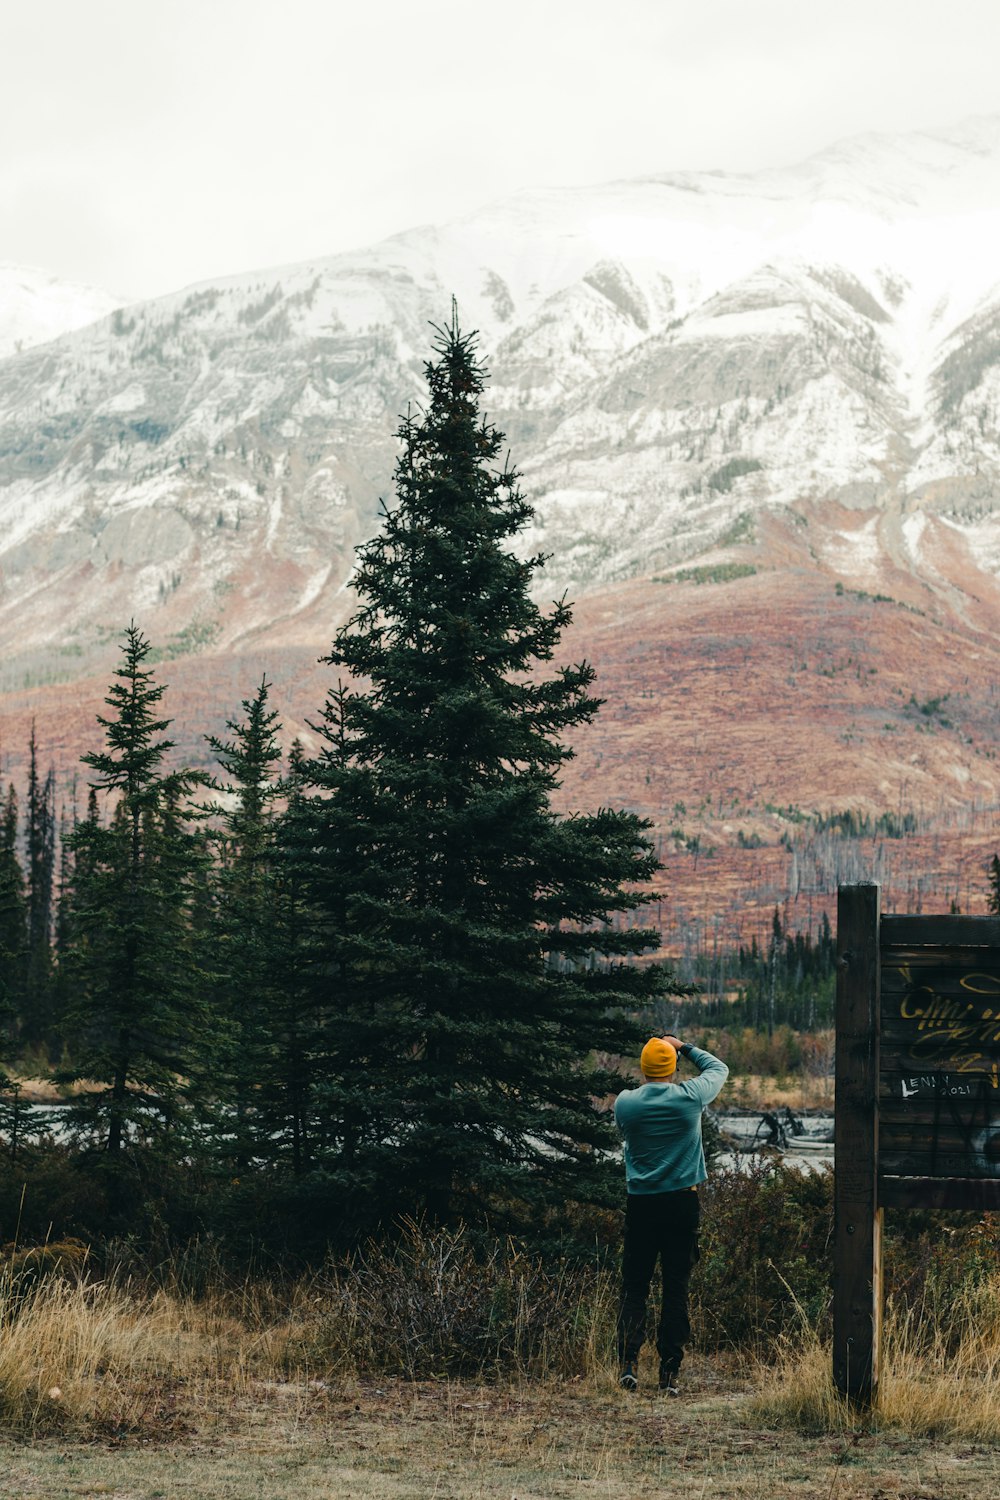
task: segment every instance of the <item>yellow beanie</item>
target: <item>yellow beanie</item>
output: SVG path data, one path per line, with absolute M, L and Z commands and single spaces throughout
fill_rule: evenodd
M 673 1045 L 658 1037 L 654 1037 L 647 1042 L 642 1051 L 640 1062 L 642 1072 L 650 1079 L 659 1080 L 668 1078 L 673 1075 L 676 1069 L 677 1053 Z

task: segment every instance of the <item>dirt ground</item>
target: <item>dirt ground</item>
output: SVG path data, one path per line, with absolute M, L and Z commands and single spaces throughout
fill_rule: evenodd
M 863 1429 L 836 1436 L 758 1428 L 749 1417 L 747 1383 L 711 1362 L 694 1360 L 679 1399 L 663 1398 L 650 1383 L 633 1396 L 582 1381 L 542 1386 L 465 1386 L 453 1383 L 262 1384 L 218 1412 L 185 1413 L 175 1397 L 151 1406 L 149 1422 L 140 1433 L 108 1433 L 86 1442 L 65 1437 L 26 1443 L 4 1442 L 0 1459 L 0 1496 L 49 1500 L 103 1496 L 113 1500 L 252 1500 L 562 1500 L 562 1496 L 625 1500 L 639 1494 L 670 1500 L 958 1500 L 996 1500 L 1000 1493 L 1000 1448 L 944 1440 L 934 1441 Z

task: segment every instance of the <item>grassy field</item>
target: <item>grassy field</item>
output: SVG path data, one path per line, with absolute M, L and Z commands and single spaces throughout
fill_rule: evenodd
M 250 1381 L 237 1393 L 220 1388 L 208 1405 L 204 1388 L 190 1408 L 182 1396 L 151 1407 L 142 1430 L 96 1435 L 86 1442 L 57 1437 L 3 1446 L 0 1496 L 62 1499 L 101 1495 L 116 1500 L 251 1500 L 474 1500 L 541 1500 L 591 1496 L 616 1500 L 644 1493 L 671 1500 L 954 1500 L 994 1500 L 1000 1492 L 1000 1448 L 992 1444 L 853 1428 L 837 1433 L 806 1433 L 762 1422 L 755 1408 L 754 1381 L 721 1363 L 695 1358 L 681 1399 L 667 1402 L 651 1386 L 632 1397 L 618 1392 L 609 1379 L 484 1386 L 441 1382 L 345 1382 L 335 1387 L 312 1381 Z
M 619 1391 L 610 1357 L 609 1288 L 586 1307 L 567 1301 L 551 1310 L 551 1323 L 577 1323 L 571 1341 L 546 1328 L 524 1358 L 540 1360 L 534 1377 L 510 1367 L 496 1378 L 407 1379 L 377 1370 L 380 1349 L 369 1333 L 373 1304 L 359 1302 L 349 1279 L 309 1279 L 283 1292 L 247 1283 L 194 1299 L 177 1289 L 36 1273 L 28 1266 L 6 1279 L 0 1307 L 0 1497 L 114 1497 L 118 1500 L 334 1500 L 468 1500 L 542 1500 L 593 1495 L 608 1500 L 645 1493 L 673 1500 L 995 1500 L 1000 1494 L 1000 1276 L 986 1275 L 954 1300 L 948 1322 L 888 1309 L 882 1401 L 878 1412 L 862 1420 L 831 1389 L 829 1351 L 807 1325 L 772 1342 L 766 1357 L 694 1354 L 685 1365 L 681 1398 L 660 1396 L 648 1349 L 637 1395 Z M 453 1290 L 438 1298 L 433 1317 L 449 1316 L 458 1304 Z M 460 1358 L 461 1350 L 442 1342 L 442 1359 Z
M 112 1496 L 120 1500 L 333 1500 L 459 1500 L 541 1500 L 592 1495 L 611 1500 L 644 1493 L 670 1500 L 997 1500 L 1000 1495 L 1000 1277 L 993 1215 L 965 1227 L 909 1224 L 905 1242 L 896 1237 L 895 1289 L 886 1306 L 883 1374 L 878 1409 L 863 1419 L 831 1389 L 825 1265 L 829 1180 L 762 1167 L 746 1174 L 717 1173 L 692 1302 L 700 1349 L 685 1364 L 681 1398 L 660 1397 L 648 1348 L 638 1395 L 620 1392 L 611 1355 L 618 1284 L 613 1267 L 534 1256 L 504 1241 L 476 1246 L 465 1230 L 411 1228 L 396 1241 L 277 1283 L 228 1271 L 212 1244 L 193 1244 L 160 1265 L 95 1260 L 78 1241 L 8 1251 L 0 1267 L 0 1497 Z

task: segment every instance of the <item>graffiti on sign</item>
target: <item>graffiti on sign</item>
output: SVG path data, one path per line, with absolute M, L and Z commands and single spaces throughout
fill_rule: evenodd
M 979 972 L 955 975 L 954 970 L 926 973 L 903 964 L 895 972 L 906 988 L 898 1000 L 898 1015 L 901 1021 L 913 1023 L 913 1034 L 909 1054 L 913 1060 L 949 1066 L 959 1071 L 979 1071 L 985 1065 L 996 1075 L 997 1064 L 992 1055 L 1000 1050 L 1000 977 Z
M 938 1096 L 972 1098 L 977 1086 L 970 1077 L 961 1075 L 924 1073 L 920 1075 L 903 1077 L 899 1080 L 901 1093 L 903 1100 L 916 1097 Z
M 888 1175 L 939 1177 L 1000 1177 L 1000 953 L 898 953 L 882 950 L 879 1161 L 882 1171 Z

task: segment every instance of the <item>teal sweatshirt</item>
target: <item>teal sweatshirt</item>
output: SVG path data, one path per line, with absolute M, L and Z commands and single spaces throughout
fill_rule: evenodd
M 707 1174 L 702 1141 L 701 1120 L 703 1109 L 717 1096 L 728 1078 L 728 1066 L 710 1053 L 689 1044 L 686 1054 L 699 1070 L 699 1077 L 679 1082 L 646 1082 L 639 1088 L 623 1091 L 617 1098 L 614 1111 L 616 1122 L 623 1138 L 628 1193 L 640 1195 L 663 1193 L 691 1188 L 705 1181 Z

